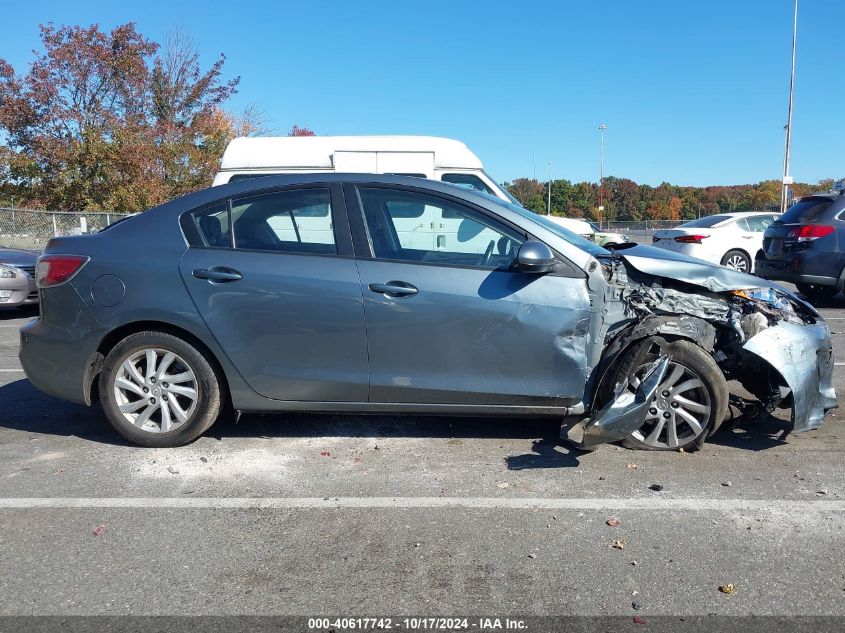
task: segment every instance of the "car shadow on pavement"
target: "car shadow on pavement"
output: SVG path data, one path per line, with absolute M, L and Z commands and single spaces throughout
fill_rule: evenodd
M 708 438 L 707 443 L 753 451 L 760 451 L 784 445 L 789 440 L 783 437 L 790 425 L 788 421 L 777 418 L 765 412 L 752 417 L 745 417 L 741 416 L 726 420 L 718 431 L 712 437 Z
M 483 438 L 506 439 L 528 439 L 546 437 L 557 437 L 560 427 L 558 421 L 529 418 L 499 418 L 440 416 L 325 414 L 297 413 L 280 413 L 276 414 L 244 414 L 237 423 L 233 415 L 223 415 L 206 434 L 216 438 L 251 437 L 348 437 L 361 438 L 368 437 L 387 438 L 391 437 L 461 439 Z
M 561 441 L 556 437 L 540 439 L 533 442 L 532 453 L 505 457 L 505 461 L 508 469 L 513 470 L 563 468 L 577 467 L 580 463 L 578 456 L 583 453 L 567 443 Z
M 242 438 L 285 438 L 325 437 L 376 438 L 505 439 L 534 439 L 531 453 L 507 456 L 505 460 L 509 470 L 515 470 L 578 467 L 582 452 L 568 443 L 559 439 L 560 423 L 556 419 L 434 416 L 363 415 L 290 413 L 266 414 L 245 414 L 237 421 L 232 413 L 224 413 L 205 435 L 219 439 Z M 97 405 L 87 407 L 57 399 L 39 392 L 27 379 L 21 379 L 0 386 L 0 405 L 5 413 L 0 420 L 0 429 L 9 429 L 32 433 L 62 436 L 75 436 L 85 440 L 114 445 L 129 445 L 110 426 Z M 765 413 L 754 419 L 739 417 L 726 421 L 718 432 L 707 443 L 753 451 L 760 451 L 782 445 L 781 437 L 789 423 Z
M 397 437 L 462 439 L 467 438 L 520 439 L 557 438 L 561 425 L 554 419 L 366 415 L 284 413 L 263 415 L 245 414 L 236 422 L 234 415 L 226 411 L 205 435 L 219 439 L 240 438 L 366 437 L 381 438 Z M 91 407 L 70 403 L 41 393 L 28 380 L 22 379 L 0 386 L 0 406 L 4 411 L 0 424 L 0 428 L 43 434 L 77 437 L 106 444 L 128 445 L 111 427 L 97 404 Z
M 4 321 L 24 318 L 28 319 L 37 317 L 39 313 L 37 305 L 32 305 L 28 306 L 24 306 L 19 308 L 15 307 L 11 308 L 5 307 L 0 307 L 0 321 Z
M 27 379 L 21 379 L 0 386 L 0 407 L 5 412 L 0 421 L 0 429 L 10 429 L 32 433 L 62 436 L 75 436 L 84 439 L 112 445 L 129 445 L 109 425 L 97 406 L 89 407 L 72 403 L 51 397 L 40 392 Z

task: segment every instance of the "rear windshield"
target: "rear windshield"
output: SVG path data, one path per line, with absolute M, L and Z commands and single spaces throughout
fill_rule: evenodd
M 680 225 L 680 227 L 687 228 L 685 227 L 694 228 L 706 228 L 713 227 L 723 222 L 733 219 L 733 216 L 721 215 L 713 215 L 711 216 L 706 216 Z
M 787 224 L 810 223 L 820 220 L 833 202 L 827 198 L 815 198 L 811 197 L 802 199 L 791 207 L 779 218 L 778 222 Z

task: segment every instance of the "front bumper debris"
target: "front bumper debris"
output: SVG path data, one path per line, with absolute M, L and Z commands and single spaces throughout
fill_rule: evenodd
M 826 413 L 837 406 L 832 377 L 834 364 L 832 346 L 827 326 L 822 322 L 810 325 L 803 325 L 782 321 L 776 325 L 768 327 L 744 342 L 743 349 L 760 358 L 782 377 L 792 394 L 792 431 L 799 432 L 819 428 Z
M 649 405 L 664 377 L 669 363 L 668 356 L 660 356 L 645 373 L 642 380 L 635 390 L 631 389 L 630 382 L 618 383 L 613 399 L 605 405 L 593 416 L 570 427 L 567 432 L 567 439 L 580 448 L 590 448 L 600 444 L 624 439 L 644 425 Z

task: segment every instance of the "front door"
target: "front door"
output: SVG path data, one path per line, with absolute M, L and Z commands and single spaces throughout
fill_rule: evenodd
M 587 341 L 590 316 L 585 277 L 527 274 L 510 269 L 517 251 L 527 236 L 520 230 L 458 200 L 405 188 L 369 186 L 347 187 L 347 200 L 360 208 L 350 213 L 353 223 L 361 222 L 370 252 L 358 260 L 366 316 L 371 383 L 370 401 L 382 403 L 413 403 L 559 406 L 581 400 L 585 382 Z M 402 217 L 413 207 L 423 207 L 454 224 L 443 249 L 433 245 L 422 249 L 419 235 L 410 243 L 398 228 Z M 429 229 L 435 238 L 440 228 Z
M 361 289 L 351 247 L 340 190 L 327 187 L 290 189 L 242 198 L 198 211 L 193 215 L 203 243 L 190 247 L 180 263 L 181 276 L 207 326 L 239 372 L 255 391 L 268 398 L 298 401 L 366 401 L 368 392 L 368 365 Z

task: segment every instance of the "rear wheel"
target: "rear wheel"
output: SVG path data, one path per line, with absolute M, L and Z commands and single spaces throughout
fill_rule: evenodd
M 221 394 L 220 383 L 212 366 L 202 353 L 184 340 L 166 333 L 148 331 L 130 335 L 114 347 L 107 356 L 100 374 L 99 391 L 104 412 L 112 425 L 124 438 L 137 445 L 151 447 L 173 447 L 191 442 L 207 430 L 219 415 L 221 408 Z
M 827 286 L 815 284 L 807 284 L 799 283 L 795 285 L 799 291 L 810 299 L 829 299 L 838 294 L 838 288 L 835 286 Z
M 721 261 L 721 265 L 731 268 L 740 272 L 747 273 L 751 271 L 751 261 L 749 256 L 741 250 L 729 250 L 723 257 Z
M 728 389 L 724 375 L 711 356 L 692 342 L 684 340 L 668 341 L 655 337 L 644 340 L 626 351 L 624 360 L 619 364 L 609 384 L 610 388 L 623 380 L 629 380 L 635 388 L 650 365 L 661 354 L 669 356 L 670 361 L 664 378 L 651 403 L 643 425 L 622 442 L 626 447 L 648 450 L 669 450 L 688 449 L 702 445 L 706 437 L 721 423 L 727 413 Z

